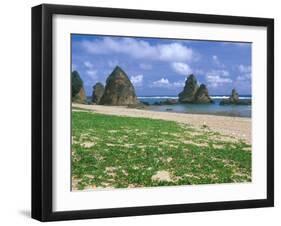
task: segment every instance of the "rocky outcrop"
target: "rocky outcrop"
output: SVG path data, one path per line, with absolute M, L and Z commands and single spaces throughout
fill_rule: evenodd
M 104 87 L 102 83 L 99 82 L 97 83 L 93 86 L 92 101 L 94 103 L 99 104 L 100 100 L 102 97 L 104 93 L 105 88 Z
M 117 105 L 124 106 L 140 104 L 136 96 L 134 87 L 125 72 L 118 66 L 116 66 L 112 73 L 109 76 L 106 81 L 106 84 L 103 96 L 101 98 L 99 104 L 106 105 Z
M 195 99 L 195 95 L 198 89 L 198 86 L 197 81 L 194 75 L 192 73 L 187 79 L 185 83 L 185 85 L 183 91 L 178 95 L 179 99 L 179 102 L 184 103 L 193 103 Z
M 173 105 L 178 104 L 178 100 L 169 98 L 163 101 L 154 102 L 153 105 Z
M 79 103 L 86 103 L 86 99 L 87 100 L 84 88 L 82 87 L 79 91 L 74 98 L 74 102 Z
M 230 97 L 229 100 L 234 103 L 239 101 L 239 95 L 234 88 L 233 90 L 232 88 L 232 92 Z
M 208 93 L 208 90 L 206 86 L 207 85 L 201 84 L 195 95 L 195 98 L 194 103 L 203 104 L 207 103 L 211 103 L 213 102 Z
M 72 101 L 74 102 L 81 103 L 85 103 L 86 101 L 86 96 L 85 91 L 83 86 L 83 82 L 78 72 L 77 71 L 73 71 L 71 75 L 72 89 Z
M 243 100 L 239 99 L 239 95 L 235 89 L 232 89 L 232 92 L 229 98 L 229 99 L 222 100 L 220 103 L 220 105 L 251 105 L 251 100 Z
M 191 74 L 186 81 L 185 86 L 182 92 L 178 94 L 179 98 L 179 102 L 182 103 L 191 103 L 202 104 L 211 103 L 213 102 L 208 93 L 208 90 L 206 86 L 207 85 L 201 84 L 199 88 L 197 82 L 197 81 L 194 75 L 192 74 Z

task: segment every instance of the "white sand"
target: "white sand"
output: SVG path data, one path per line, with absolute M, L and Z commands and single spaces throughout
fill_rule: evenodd
M 105 114 L 110 115 L 124 116 L 137 117 L 141 117 L 155 119 L 159 119 L 179 122 L 180 123 L 190 124 L 196 127 L 201 127 L 204 125 L 208 126 L 212 130 L 220 132 L 223 134 L 230 135 L 239 139 L 244 139 L 247 143 L 251 143 L 251 119 L 249 118 L 234 117 L 224 116 L 208 115 L 202 114 L 191 114 L 168 112 L 159 112 L 148 110 L 133 109 L 121 106 L 113 106 L 93 105 L 75 104 L 73 102 L 72 106 L 88 110 L 91 110 L 97 113 Z

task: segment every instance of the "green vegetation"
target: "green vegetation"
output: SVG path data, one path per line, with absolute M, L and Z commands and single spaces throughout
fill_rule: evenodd
M 73 71 L 71 75 L 72 89 L 72 98 L 75 98 L 77 94 L 78 94 L 80 90 L 83 86 L 83 82 L 80 77 L 79 73 L 77 71 Z
M 204 184 L 246 182 L 251 182 L 251 146 L 240 140 L 211 131 L 208 127 L 195 128 L 191 126 L 179 124 L 175 122 L 151 119 L 103 115 L 91 112 L 74 110 L 72 114 L 72 184 L 74 190 L 101 188 L 110 188 L 145 187 L 171 185 Z

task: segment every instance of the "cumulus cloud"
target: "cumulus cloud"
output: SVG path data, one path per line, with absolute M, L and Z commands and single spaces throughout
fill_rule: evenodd
M 83 63 L 86 68 L 91 69 L 94 67 L 93 64 L 88 61 L 86 61 Z
M 241 64 L 237 66 L 238 72 L 240 73 L 238 77 L 237 75 L 237 81 L 244 81 L 251 80 L 251 66 L 247 65 L 246 65 Z
M 193 50 L 180 43 L 175 42 L 167 44 L 161 44 L 151 45 L 148 41 L 139 40 L 131 38 L 116 38 L 106 37 L 99 40 L 90 41 L 86 40 L 82 41 L 82 46 L 89 52 L 93 54 L 104 54 L 119 53 L 126 54 L 134 58 L 139 59 L 146 59 L 166 61 L 188 61 L 192 59 L 193 54 Z
M 151 86 L 154 87 L 166 87 L 170 85 L 170 84 L 169 80 L 165 78 L 161 78 L 160 80 L 154 81 L 153 81 Z
M 172 65 L 171 66 L 173 70 L 179 74 L 187 76 L 185 75 L 188 75 L 192 73 L 192 70 L 188 64 L 180 62 L 174 62 L 170 64 Z
M 213 87 L 224 86 L 222 85 L 228 84 L 233 82 L 231 78 L 227 77 L 229 76 L 229 72 L 225 70 L 212 70 L 206 73 L 206 79 L 209 85 Z
M 218 57 L 217 55 L 213 55 L 212 58 L 213 63 L 218 67 L 223 68 L 226 66 L 222 63 L 221 62 Z
M 85 71 L 88 76 L 92 79 L 94 80 L 97 79 L 97 70 L 95 70 L 94 66 L 91 62 L 87 61 L 86 61 L 84 62 L 83 63 L 83 64 L 86 69 L 86 71 Z
M 166 78 L 161 78 L 161 79 L 151 82 L 153 83 L 149 86 L 151 87 L 166 88 L 173 88 L 184 87 L 185 83 L 185 81 L 181 81 L 171 82 Z
M 143 75 L 138 75 L 134 76 L 131 76 L 130 79 L 132 83 L 135 87 L 142 86 L 143 80 Z

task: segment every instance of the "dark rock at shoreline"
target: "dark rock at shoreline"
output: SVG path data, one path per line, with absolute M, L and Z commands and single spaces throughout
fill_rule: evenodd
M 179 102 L 184 103 L 193 103 L 195 99 L 195 95 L 199 87 L 198 86 L 197 81 L 194 75 L 192 74 L 191 74 L 186 81 L 185 84 L 183 91 L 178 95 L 179 99 Z
M 104 93 L 105 88 L 104 87 L 102 83 L 99 82 L 97 83 L 93 86 L 92 101 L 94 103 L 99 104 L 100 100 Z
M 167 99 L 164 101 L 159 102 L 164 105 L 173 105 L 178 103 L 179 102 L 175 99 L 169 99 L 171 98 Z
M 178 104 L 178 101 L 175 99 L 168 98 L 170 99 L 166 99 L 166 100 L 153 103 L 153 105 L 159 105 L 157 106 L 164 105 L 171 105 Z
M 195 95 L 195 98 L 194 103 L 203 104 L 207 103 L 211 103 L 213 102 L 208 93 L 208 90 L 206 86 L 207 85 L 201 84 Z
M 222 100 L 220 103 L 220 105 L 251 105 L 251 100 L 243 99 L 244 100 L 239 99 L 239 95 L 234 88 L 233 90 L 232 88 L 232 92 L 230 97 L 229 98 L 229 99 Z
M 145 101 L 141 101 L 139 102 L 147 106 L 150 106 L 150 103 Z
M 109 105 L 122 106 L 139 104 L 139 102 L 136 96 L 134 87 L 128 77 L 126 73 L 118 66 L 116 66 L 112 73 L 111 73 L 107 79 L 105 88 L 104 93 L 100 100 L 99 104 L 105 105 Z
M 226 100 L 222 100 L 220 103 L 220 105 L 251 105 L 252 101 L 249 99 L 250 100 L 246 99 L 241 99 L 243 100 L 239 99 L 238 101 L 234 102 L 233 102 L 228 99 L 224 99 Z
M 179 102 L 182 103 L 189 103 L 202 104 L 213 103 L 213 102 L 208 93 L 208 90 L 206 86 L 207 85 L 201 84 L 199 88 L 197 82 L 197 81 L 194 75 L 192 74 L 191 74 L 186 81 L 185 86 L 182 92 L 178 94 L 179 98 Z
M 148 107 L 148 105 L 146 105 L 141 102 L 138 103 L 134 104 L 130 104 L 126 106 L 129 108 L 142 109 L 147 109 Z

